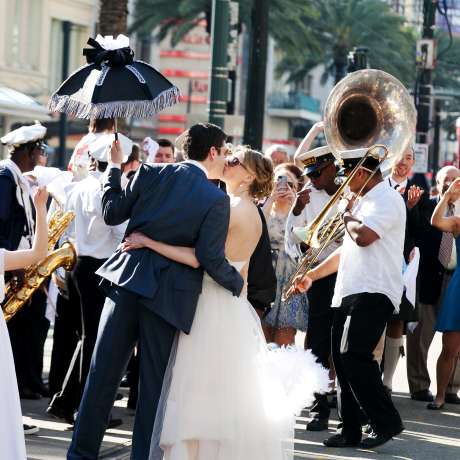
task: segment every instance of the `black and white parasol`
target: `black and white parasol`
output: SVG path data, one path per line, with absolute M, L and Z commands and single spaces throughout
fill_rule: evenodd
M 96 39 L 90 38 L 87 43 L 93 48 L 84 48 L 83 53 L 86 57 L 88 64 L 79 69 L 63 82 L 56 92 L 52 95 L 48 105 L 49 111 L 66 113 L 79 118 L 125 118 L 129 117 L 142 118 L 147 118 L 178 102 L 180 97 L 180 90 L 149 64 L 134 59 L 134 52 L 129 46 L 129 38 L 121 34 L 115 39 L 110 36 L 103 37 L 98 35 Z

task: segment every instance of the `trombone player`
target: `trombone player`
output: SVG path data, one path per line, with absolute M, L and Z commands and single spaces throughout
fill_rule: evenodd
M 293 260 L 303 258 L 301 238 L 297 237 L 297 230 L 305 227 L 313 221 L 339 188 L 335 181 L 337 170 L 333 153 L 328 146 L 319 147 L 312 150 L 308 150 L 313 140 L 313 136 L 323 131 L 323 122 L 315 124 L 305 138 L 295 155 L 295 159 L 304 164 L 304 176 L 308 177 L 310 184 L 301 191 L 288 216 L 286 227 L 286 251 Z M 318 281 L 308 292 L 309 309 L 308 322 L 305 344 L 305 349 L 310 349 L 317 359 L 326 369 L 330 369 L 331 341 L 331 331 L 333 315 L 333 311 L 330 307 L 337 275 L 334 273 Z M 313 406 L 310 410 L 310 414 L 314 414 L 313 418 L 307 425 L 307 431 L 320 431 L 327 430 L 330 410 L 326 394 L 316 394 Z M 332 241 L 328 247 L 317 260 L 322 261 L 340 245 L 342 241 Z M 332 211 L 336 213 L 336 205 Z
M 353 198 L 344 201 L 342 217 L 346 232 L 342 246 L 336 250 L 318 266 L 294 281 L 293 292 L 307 292 L 315 282 L 337 272 L 337 277 L 332 304 L 334 311 L 332 331 L 332 355 L 339 386 L 338 396 L 339 408 L 343 423 L 342 431 L 325 440 L 324 445 L 328 447 L 352 447 L 373 448 L 385 443 L 404 429 L 400 416 L 383 386 L 379 367 L 373 356 L 373 352 L 381 337 L 388 321 L 399 307 L 403 291 L 403 279 L 402 274 L 406 211 L 402 196 L 384 181 L 380 170 L 381 158 L 367 154 L 368 148 L 342 152 L 343 167 L 339 173 L 350 177 L 349 186 L 351 193 L 360 195 L 357 201 Z M 362 440 L 360 406 L 369 418 L 373 431 L 366 439 Z

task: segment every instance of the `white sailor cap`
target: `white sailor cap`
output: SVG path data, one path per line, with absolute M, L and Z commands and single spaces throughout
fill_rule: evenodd
M 367 148 L 361 148 L 357 149 L 350 150 L 338 152 L 341 159 L 341 168 L 338 173 L 339 176 L 344 174 L 348 171 L 352 170 L 359 162 L 364 156 L 369 149 Z M 361 167 L 373 170 L 378 169 L 382 163 L 381 159 L 377 158 L 373 155 L 369 155 L 363 163 Z M 380 152 L 376 152 L 380 157 Z
M 46 134 L 47 129 L 37 121 L 34 125 L 23 126 L 8 133 L 0 139 L 1 143 L 5 145 L 11 150 L 13 150 L 19 146 L 31 143 L 37 143 L 42 142 L 44 137 Z
M 323 146 L 308 151 L 301 154 L 297 157 L 305 166 L 303 174 L 306 175 L 314 171 L 320 167 L 324 164 L 328 162 L 334 162 L 335 158 L 329 146 Z
M 89 144 L 88 149 L 89 155 L 98 161 L 104 162 L 108 162 L 108 154 L 110 147 L 115 139 L 115 134 L 104 134 L 98 137 L 92 142 Z M 118 132 L 118 140 L 120 144 L 123 154 L 123 162 L 126 162 L 128 158 L 132 151 L 133 143 L 128 137 Z

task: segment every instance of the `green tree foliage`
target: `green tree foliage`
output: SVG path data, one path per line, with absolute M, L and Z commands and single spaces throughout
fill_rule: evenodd
M 212 0 L 138 0 L 136 4 L 135 19 L 132 30 L 142 34 L 150 35 L 152 31 L 156 30 L 156 36 L 160 41 L 170 33 L 172 45 L 175 46 L 196 24 L 199 19 L 205 19 L 208 23 L 208 30 L 210 30 Z M 289 54 L 301 52 L 305 53 L 306 49 L 313 49 L 319 53 L 318 42 L 311 36 L 310 25 L 316 16 L 310 2 L 303 0 L 271 0 L 269 9 L 270 33 L 284 53 Z M 251 22 L 252 0 L 238 0 L 240 22 L 249 27 Z
M 287 73 L 291 82 L 301 81 L 311 69 L 320 63 L 326 65 L 323 80 L 335 77 L 338 70 L 346 66 L 348 52 L 357 46 L 364 46 L 369 48 L 369 60 L 371 67 L 383 70 L 395 76 L 406 84 L 412 84 L 414 77 L 415 47 L 415 34 L 412 28 L 404 26 L 404 18 L 394 13 L 387 4 L 379 0 L 311 0 L 317 18 L 309 24 L 310 33 L 320 46 L 311 47 L 311 53 L 300 53 L 285 55 L 278 69 L 280 73 Z

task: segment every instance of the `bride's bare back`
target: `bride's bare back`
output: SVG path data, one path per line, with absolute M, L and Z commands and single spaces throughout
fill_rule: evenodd
M 233 261 L 244 261 L 248 262 L 258 243 L 262 232 L 262 222 L 255 204 L 250 199 L 246 198 L 233 197 L 231 200 L 231 208 L 229 229 L 227 238 L 225 251 L 228 260 Z M 247 271 L 247 263 L 241 274 L 245 277 Z

